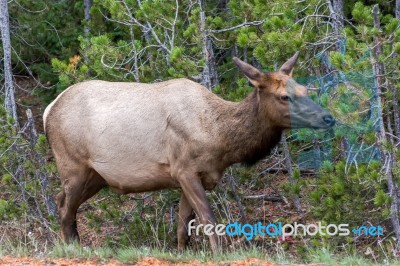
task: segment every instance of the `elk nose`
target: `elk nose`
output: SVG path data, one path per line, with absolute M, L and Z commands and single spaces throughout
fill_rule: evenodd
M 334 126 L 335 124 L 335 119 L 330 115 L 325 115 L 323 118 L 324 122 L 330 126 Z

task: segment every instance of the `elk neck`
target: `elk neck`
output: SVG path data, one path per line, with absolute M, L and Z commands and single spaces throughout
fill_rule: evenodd
M 220 113 L 224 120 L 223 125 L 220 129 L 220 136 L 224 138 L 222 148 L 224 152 L 222 162 L 226 166 L 236 163 L 243 163 L 248 166 L 253 165 L 270 153 L 273 148 L 280 142 L 283 129 L 270 123 L 268 117 L 268 111 L 260 103 L 257 90 L 250 94 L 250 95 L 240 102 L 231 105 Z

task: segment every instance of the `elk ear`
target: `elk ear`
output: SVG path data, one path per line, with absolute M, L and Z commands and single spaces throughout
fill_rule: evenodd
M 258 87 L 258 85 L 259 85 L 263 75 L 258 69 L 245 62 L 241 60 L 236 57 L 233 57 L 233 60 L 238 67 L 246 76 L 253 85 L 253 86 Z
M 292 76 L 292 71 L 294 66 L 297 61 L 299 54 L 299 52 L 296 52 L 295 54 L 282 65 L 279 71 L 289 76 Z

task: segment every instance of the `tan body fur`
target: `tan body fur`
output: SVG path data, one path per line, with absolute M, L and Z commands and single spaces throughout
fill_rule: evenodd
M 240 138 L 239 124 L 247 121 L 248 126 L 252 126 L 253 115 L 244 104 L 228 102 L 219 98 L 200 85 L 186 79 L 182 79 L 153 84 L 117 83 L 101 81 L 90 81 L 77 84 L 67 90 L 55 104 L 51 113 L 46 118 L 46 128 L 50 143 L 56 157 L 76 157 L 77 164 L 84 164 L 98 173 L 106 180 L 108 185 L 125 193 L 140 192 L 171 187 L 179 187 L 176 177 L 187 168 L 202 174 L 207 189 L 213 189 L 226 166 L 239 161 L 239 154 L 233 157 L 228 155 L 237 152 L 236 147 L 230 150 L 229 141 L 231 137 Z M 249 117 L 244 121 L 226 121 L 227 118 L 239 112 L 242 105 L 244 109 L 243 112 L 249 112 Z M 59 141 L 63 137 L 68 141 Z M 57 125 L 52 120 L 60 121 Z M 223 119 L 223 124 L 219 123 Z

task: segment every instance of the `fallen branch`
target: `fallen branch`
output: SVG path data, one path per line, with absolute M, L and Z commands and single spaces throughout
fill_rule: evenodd
M 245 199 L 262 199 L 267 201 L 276 202 L 284 202 L 283 198 L 279 196 L 270 196 L 267 194 L 263 194 L 259 195 L 254 195 L 244 196 Z
M 263 176 L 267 174 L 276 173 L 280 172 L 283 173 L 288 173 L 288 169 L 286 168 L 266 168 L 268 169 L 264 169 L 261 176 Z M 300 173 L 303 174 L 314 175 L 318 172 L 314 169 L 299 169 Z

